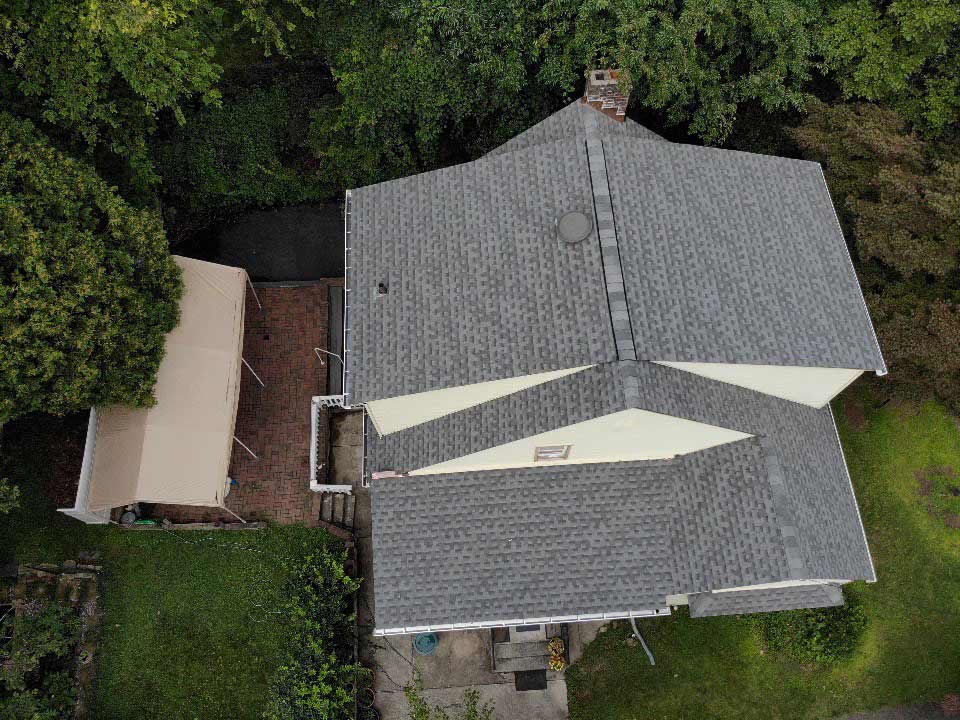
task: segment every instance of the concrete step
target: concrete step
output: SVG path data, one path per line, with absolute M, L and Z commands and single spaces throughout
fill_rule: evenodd
M 356 506 L 356 496 L 352 495 L 345 496 L 346 502 L 344 514 L 344 526 L 351 530 L 354 528 L 354 522 Z
M 340 493 L 321 493 L 319 512 L 319 520 L 323 523 L 337 526 L 349 530 L 353 530 L 356 507 L 356 496 Z
M 542 656 L 532 656 L 502 659 L 495 662 L 495 671 L 501 673 L 536 670 L 548 670 L 549 656 L 544 655 Z
M 532 642 L 520 642 L 498 643 L 494 645 L 494 655 L 497 660 L 504 659 L 512 659 L 524 657 L 534 657 L 549 656 L 548 642 L 544 641 L 534 641 Z

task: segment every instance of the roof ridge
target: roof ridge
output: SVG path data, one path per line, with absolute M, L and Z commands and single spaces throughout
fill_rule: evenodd
M 637 360 L 637 354 L 632 325 L 627 304 L 625 279 L 622 267 L 614 214 L 611 198 L 603 146 L 596 111 L 584 117 L 588 172 L 594 204 L 594 211 L 600 248 L 604 282 L 608 303 L 608 307 L 618 359 L 623 360 Z

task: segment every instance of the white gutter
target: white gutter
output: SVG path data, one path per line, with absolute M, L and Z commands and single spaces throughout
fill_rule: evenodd
M 866 580 L 868 582 L 877 582 L 877 577 L 871 551 L 870 550 L 866 534 L 854 488 L 845 457 L 841 441 L 833 412 L 833 407 L 829 405 L 831 418 L 834 428 L 839 451 L 848 482 L 851 496 L 853 499 L 864 545 L 868 558 L 872 577 Z
M 375 628 L 373 632 L 374 636 L 413 634 L 425 632 L 439 632 L 472 630 L 514 626 L 604 621 L 619 619 L 625 619 L 670 616 L 669 606 L 663 608 L 628 611 L 617 611 L 601 613 L 560 616 L 535 617 L 518 619 L 415 626 L 409 626 L 394 628 Z
M 351 226 L 352 208 L 352 192 L 349 188 L 345 193 L 344 220 L 344 282 L 342 360 L 341 364 L 343 374 L 341 388 L 344 398 L 344 407 L 351 407 L 349 399 L 350 394 L 347 382 L 349 372 L 347 368 L 348 356 L 351 351 L 348 339 L 350 298 L 350 274 L 351 267 L 350 263 L 352 236 Z

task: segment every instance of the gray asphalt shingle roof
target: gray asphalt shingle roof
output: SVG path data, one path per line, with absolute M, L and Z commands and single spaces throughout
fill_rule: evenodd
M 601 257 L 595 234 L 577 245 L 558 245 L 554 229 L 557 216 L 570 210 L 593 214 L 585 151 L 562 141 L 352 191 L 349 250 L 347 390 L 351 403 L 578 366 L 616 359 L 603 282 L 585 282 L 585 278 L 602 278 Z M 378 283 L 387 285 L 387 295 L 377 294 Z
M 837 587 L 829 585 L 785 587 L 723 593 L 709 593 L 692 596 L 689 601 L 690 617 L 697 617 L 779 611 L 803 608 L 813 608 L 843 605 L 842 591 Z
M 377 628 L 635 610 L 666 605 L 666 594 L 698 594 L 704 615 L 731 605 L 772 607 L 816 594 L 770 593 L 714 600 L 710 590 L 797 579 L 875 579 L 872 565 L 830 408 L 818 409 L 649 362 L 659 360 L 885 369 L 821 172 L 816 164 L 670 143 L 632 122 L 618 123 L 576 102 L 478 161 L 352 191 L 348 207 L 346 390 L 349 404 L 583 365 L 594 367 L 387 435 L 367 438 L 367 470 L 413 470 L 625 409 L 637 408 L 736 430 L 756 437 L 664 461 L 588 464 L 373 480 L 375 611 Z M 573 210 L 595 218 L 592 236 L 575 246 L 557 242 L 556 219 Z
M 347 275 L 347 400 L 356 403 L 617 359 L 597 231 L 576 246 L 557 242 L 556 221 L 562 214 L 576 210 L 594 218 L 594 190 L 609 188 L 635 353 L 619 356 L 658 360 L 839 367 L 886 371 L 820 168 L 816 163 L 670 143 L 632 122 L 619 123 L 577 101 L 477 161 L 351 191 Z M 604 177 L 593 180 L 585 146 L 592 131 L 595 156 L 605 158 Z M 376 293 L 380 282 L 388 287 L 386 295 Z
M 671 549 L 668 565 L 656 565 L 673 583 L 667 594 L 703 592 L 721 588 L 799 579 L 874 579 L 873 568 L 830 408 L 817 409 L 649 362 L 624 362 L 601 365 L 380 438 L 371 429 L 367 439 L 367 471 L 408 471 L 602 415 L 632 407 L 737 430 L 757 437 L 680 457 L 667 462 L 596 464 L 408 477 L 374 481 L 374 571 L 379 588 L 381 576 L 389 578 L 378 597 L 376 623 L 379 628 L 426 624 L 414 611 L 403 617 L 411 591 L 401 575 L 432 573 L 435 603 L 459 608 L 475 590 L 460 577 L 466 572 L 461 553 L 445 546 L 442 536 L 475 537 L 477 522 L 484 526 L 483 541 L 493 548 L 515 536 L 509 523 L 481 523 L 491 501 L 504 514 L 503 502 L 534 503 L 539 495 L 522 499 L 527 478 L 560 477 L 568 484 L 583 483 L 598 491 L 571 501 L 563 516 L 581 524 L 594 545 L 607 543 L 601 555 L 632 552 L 598 530 L 598 517 L 633 506 L 632 490 L 656 482 L 661 473 L 681 480 L 669 493 L 670 530 L 657 526 Z M 593 576 L 588 562 L 557 557 L 557 576 L 576 586 L 592 587 Z M 636 598 L 631 609 L 641 609 L 651 594 L 660 597 L 660 585 L 642 588 L 643 574 L 628 582 Z M 537 570 L 519 555 L 501 559 L 503 573 L 526 575 Z M 503 595 L 503 606 L 488 597 L 486 605 L 500 619 L 518 611 L 510 596 Z M 637 543 L 650 536 L 648 515 L 638 511 L 635 516 Z M 536 533 L 530 539 L 547 554 L 562 552 Z M 449 497 L 431 490 L 416 500 L 422 489 L 448 488 Z M 571 607 L 561 614 L 592 612 Z M 418 516 L 420 511 L 434 516 L 428 523 Z M 623 610 L 607 602 L 607 611 Z M 399 582 L 402 592 L 390 589 Z
M 605 155 L 637 357 L 652 360 L 811 366 L 885 370 L 829 194 L 818 163 L 732 151 L 666 143 L 644 143 L 619 139 L 604 140 Z
M 373 482 L 373 521 L 375 621 L 379 629 L 636 610 L 665 607 L 667 594 L 693 592 L 716 581 L 718 572 L 740 581 L 765 582 L 781 578 L 788 564 L 776 531 L 761 450 L 756 440 L 746 440 L 671 460 L 511 470 L 386 479 Z M 704 495 L 687 493 L 688 483 L 703 484 L 705 469 L 718 462 L 728 471 L 711 475 L 712 490 Z

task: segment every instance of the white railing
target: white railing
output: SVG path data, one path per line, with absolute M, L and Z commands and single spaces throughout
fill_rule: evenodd
M 311 429 L 310 452 L 310 490 L 316 492 L 332 492 L 352 494 L 352 485 L 335 485 L 318 483 L 318 472 L 323 468 L 325 463 L 319 463 L 318 452 L 319 448 L 320 410 L 337 407 L 344 408 L 344 395 L 336 395 L 334 396 L 313 396 L 311 403 Z

